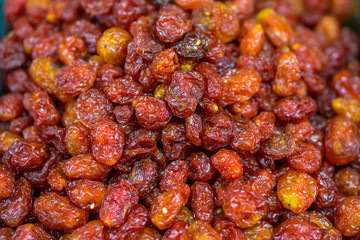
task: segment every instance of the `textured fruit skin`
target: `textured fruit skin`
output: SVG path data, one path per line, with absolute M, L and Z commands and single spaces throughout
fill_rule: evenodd
M 153 239 L 154 240 L 161 240 L 162 238 L 162 236 L 158 231 L 151 227 L 147 227 L 145 228 L 144 228 L 138 239 L 141 240 Z
M 173 74 L 172 80 L 166 91 L 165 98 L 173 114 L 178 117 L 183 118 L 188 117 L 194 112 L 199 100 L 204 92 L 204 81 L 201 75 L 194 71 L 178 71 Z
M 217 218 L 216 218 L 213 225 L 215 230 L 219 233 L 223 240 L 224 239 L 228 240 L 233 239 L 237 239 L 241 240 L 245 239 L 242 231 L 236 224 L 225 217 L 219 217 Z
M 360 141 L 358 137 L 358 127 L 349 119 L 345 117 L 340 116 L 336 116 L 328 121 L 325 131 L 325 153 L 327 158 L 332 164 L 337 165 L 344 165 L 354 160 L 358 155 L 360 151 Z
M 241 159 L 239 155 L 235 152 L 227 149 L 221 149 L 213 155 L 211 157 L 211 161 L 214 166 L 220 173 L 224 178 L 236 178 L 242 175 L 243 171 L 241 163 Z
M 34 205 L 34 213 L 41 223 L 45 224 L 44 225 L 54 229 L 66 231 L 75 229 L 85 224 L 88 219 L 88 212 L 78 208 L 72 204 L 68 197 L 63 196 L 56 192 L 48 192 L 43 194 L 35 200 Z
M 69 239 L 104 239 L 104 227 L 103 223 L 99 220 L 95 220 L 89 222 L 83 226 L 79 227 L 68 236 Z
M 92 128 L 95 123 L 103 118 L 107 118 L 112 119 L 113 117 L 112 113 L 113 109 L 113 105 L 111 103 L 102 92 L 96 89 L 91 89 L 86 92 L 80 95 L 76 101 L 76 105 L 74 110 L 78 119 L 88 128 Z
M 202 152 L 198 152 L 196 153 L 192 153 L 189 158 L 190 158 L 189 162 L 190 168 L 189 179 L 198 181 L 202 181 L 206 182 L 210 180 L 215 172 L 215 169 L 208 156 L 204 155 L 206 154 Z
M 156 22 L 156 34 L 159 39 L 163 42 L 172 43 L 182 38 L 184 34 L 191 30 L 191 22 L 184 10 L 177 6 L 172 4 L 166 4 L 160 8 L 158 18 Z
M 235 69 L 228 71 L 222 79 L 223 82 L 221 92 L 219 97 L 220 99 L 220 104 L 223 106 L 227 106 L 227 105 L 245 101 L 252 97 L 259 89 L 261 80 L 260 74 L 253 70 L 243 69 Z
M 65 141 L 65 145 L 68 152 L 69 153 L 73 156 L 83 154 L 90 152 L 90 132 L 82 123 L 78 122 L 72 124 L 67 128 L 64 141 Z
M 105 239 L 112 239 L 110 240 L 117 239 L 137 239 L 141 234 L 146 225 L 149 221 L 149 215 L 148 210 L 142 205 L 140 204 L 133 206 L 129 213 L 123 225 L 119 228 L 108 229 L 108 232 L 105 232 Z
M 10 170 L 3 166 L 1 166 L 0 171 L 0 180 L 1 184 L 0 187 L 0 197 L 1 199 L 9 197 L 13 191 L 15 186 L 15 178 L 13 174 Z
M 265 8 L 267 9 L 263 9 L 259 14 L 258 12 L 257 18 L 260 23 L 264 28 L 267 35 L 276 46 L 280 46 L 289 44 L 290 43 L 294 40 L 295 34 L 291 28 L 289 24 L 285 18 L 277 13 L 272 9 L 270 8 Z
M 275 129 L 275 123 L 276 119 L 274 113 L 266 111 L 263 111 L 258 115 L 252 119 L 252 120 L 258 128 L 260 133 L 260 141 L 263 142 L 270 138 L 273 133 L 274 133 Z
M 78 179 L 80 180 L 70 181 L 66 187 L 66 191 L 67 195 L 73 204 L 80 208 L 88 211 L 93 210 L 100 208 L 102 201 L 107 189 L 105 185 L 102 182 L 85 179 Z
M 243 231 L 246 240 L 247 239 L 257 239 L 268 240 L 273 239 L 274 231 L 274 229 L 272 225 L 265 221 L 260 221 L 260 222 L 251 228 L 248 228 Z
M 284 133 L 276 132 L 270 137 L 270 138 L 261 144 L 260 148 L 260 152 L 266 157 L 274 160 L 278 160 L 285 157 L 289 156 L 295 151 L 296 145 L 296 140 L 295 138 Z
M 137 161 L 133 166 L 132 170 L 129 175 L 129 180 L 134 186 L 138 193 L 140 198 L 142 198 L 149 194 L 154 187 L 158 176 L 157 172 L 158 168 L 157 164 L 149 159 L 145 159 L 143 160 Z
M 42 239 L 51 240 L 55 239 L 54 237 L 47 233 L 47 231 L 45 229 L 44 225 L 37 223 L 32 224 L 30 223 L 25 223 L 27 224 L 23 224 L 16 228 L 16 230 L 10 239 L 14 239 L 18 240 L 23 239 Z
M 21 94 L 11 93 L 5 95 L 0 98 L 0 120 L 3 121 L 8 121 L 20 116 L 23 110 L 22 100 L 21 99 Z
M 249 120 L 245 118 L 241 118 L 237 119 L 234 118 L 233 122 L 234 130 L 234 136 L 231 142 L 230 141 L 230 146 L 238 152 L 246 154 L 252 154 L 258 151 L 260 147 L 260 143 L 261 139 L 260 136 L 260 132 L 256 124 Z
M 109 173 L 111 169 L 110 167 L 102 164 L 96 161 L 96 160 L 92 154 L 81 154 L 83 155 L 78 155 L 71 158 L 64 162 L 62 169 L 65 175 L 70 178 L 81 178 L 93 180 L 97 180 L 106 177 Z
M 360 232 L 360 227 L 358 223 L 359 214 L 357 214 L 359 211 L 359 204 L 360 200 L 358 196 L 353 196 L 351 197 L 346 197 L 338 206 L 335 213 L 335 217 L 334 219 L 336 228 L 339 229 L 342 234 L 346 236 L 353 236 Z
M 294 151 L 290 156 L 286 157 L 286 159 L 290 165 L 292 167 L 295 169 L 307 172 L 308 173 L 312 173 L 317 170 L 320 166 L 322 162 L 322 158 L 320 150 L 318 150 L 315 146 L 298 141 L 297 140 L 296 146 Z
M 222 206 L 226 217 L 237 224 L 241 228 L 245 228 L 254 226 L 266 213 L 266 200 L 258 193 L 252 190 L 251 187 L 245 185 L 241 186 L 235 185 L 227 188 L 223 194 L 223 201 Z M 250 211 L 246 209 L 252 209 Z
M 255 192 L 261 194 L 264 198 L 268 198 L 271 194 L 273 190 L 276 185 L 276 181 L 274 175 L 270 170 L 266 169 L 262 169 L 255 172 L 246 180 L 246 184 L 250 186 Z
M 280 56 L 278 61 L 277 70 L 274 81 L 272 83 L 272 88 L 275 93 L 279 96 L 283 97 L 287 97 L 295 95 L 301 75 L 300 63 L 297 58 L 295 53 L 291 52 L 287 52 Z
M 83 61 L 77 61 L 64 67 L 59 71 L 55 80 L 55 84 L 59 89 L 60 93 L 70 97 L 74 97 L 81 94 L 81 93 L 85 92 L 93 85 L 96 78 L 96 72 L 94 68 L 88 63 Z
M 211 225 L 206 222 L 201 220 L 197 220 L 192 223 L 189 228 L 189 233 L 191 237 L 191 239 L 197 240 L 204 239 L 218 240 L 222 239 L 219 233 L 216 232 L 211 226 Z
M 18 42 L 12 40 L 11 37 L 8 37 L 3 40 L 0 45 L 0 54 L 1 58 L 0 67 L 1 69 L 9 71 L 9 70 L 13 70 L 19 67 L 25 62 L 25 57 L 23 45 Z
M 8 240 L 12 239 L 12 235 L 13 236 L 15 231 L 11 228 L 7 227 L 2 227 L 4 228 L 0 228 L 0 233 L 3 239 L 4 240 Z
M 60 60 L 66 64 L 69 64 L 79 59 L 83 59 L 86 57 L 87 51 L 87 47 L 85 41 L 81 38 L 77 37 L 73 35 L 71 35 L 62 40 L 63 41 L 59 44 L 58 53 Z
M 99 56 L 103 58 L 105 62 L 110 63 L 116 65 L 120 65 L 124 62 L 128 43 L 131 41 L 131 37 L 129 33 L 125 30 L 117 27 L 112 27 L 114 28 L 107 29 L 99 39 L 97 43 L 97 52 Z
M 172 227 L 172 228 L 167 230 L 164 235 L 163 238 L 165 240 L 171 240 L 175 239 L 184 240 L 190 240 L 190 237 L 188 232 L 189 224 L 185 221 L 177 221 Z
M 115 78 L 117 79 L 113 79 L 110 83 L 107 83 L 104 87 L 104 92 L 109 99 L 113 102 L 119 104 L 130 104 L 138 97 L 142 95 L 142 89 L 141 85 L 130 79 L 122 78 Z
M 105 165 L 110 166 L 116 164 L 121 157 L 123 152 L 123 148 L 125 143 L 124 136 L 123 132 L 118 124 L 111 120 L 105 120 L 99 122 L 95 124 L 91 130 L 91 146 L 92 152 L 96 160 L 101 163 Z
M 0 150 L 1 152 L 5 152 L 9 150 L 9 149 L 15 142 L 16 141 L 21 139 L 21 137 L 17 134 L 7 131 L 1 131 L 0 134 Z
M 303 237 L 304 238 L 317 239 L 321 239 L 321 230 L 316 224 L 312 223 L 300 218 L 293 217 L 286 220 L 275 230 L 274 239 L 280 240 L 284 239 L 295 238 L 299 238 Z
M 9 198 L 5 199 L 3 203 L 4 205 L 2 210 L 2 214 L 1 218 L 4 220 L 7 225 L 11 227 L 15 227 L 21 224 L 24 219 L 29 213 L 31 209 L 33 193 L 33 189 L 31 187 L 30 182 L 25 179 L 26 178 L 21 178 L 15 182 L 14 189 Z
M 99 214 L 101 220 L 105 226 L 112 227 L 119 227 L 124 223 L 127 212 L 134 206 L 138 203 L 139 199 L 138 193 L 132 184 L 127 180 L 123 180 L 116 184 L 110 185 L 103 199 Z
M 296 122 L 294 123 L 300 122 L 306 118 L 307 117 L 315 113 L 317 107 L 316 103 L 312 98 L 305 96 L 306 97 L 292 99 L 284 98 L 278 101 L 275 106 L 274 108 L 274 112 L 279 119 L 283 121 L 290 122 Z
M 201 116 L 195 113 L 193 114 L 187 118 L 186 117 L 185 123 L 186 135 L 193 145 L 197 146 L 201 146 L 202 145 L 201 136 L 202 128 L 203 130 L 202 124 L 202 120 Z
M 162 143 L 166 157 L 170 160 L 182 159 L 185 155 L 187 147 L 191 146 L 190 145 L 190 141 L 186 138 L 186 132 L 184 124 L 180 123 L 174 123 L 170 122 L 164 127 L 162 131 L 161 138 Z
M 180 211 L 183 206 L 187 203 L 190 193 L 190 188 L 186 185 L 181 183 L 157 196 L 152 202 L 149 214 L 152 222 L 157 228 L 161 230 L 169 228 L 173 223 L 177 215 Z
M 159 129 L 163 127 L 170 121 L 171 117 L 171 113 L 164 101 L 148 96 L 143 96 L 136 99 L 134 109 L 135 107 L 135 113 L 139 124 L 143 127 L 149 130 L 154 130 Z
M 203 57 L 208 53 L 210 43 L 210 39 L 207 35 L 197 32 L 191 31 L 187 33 L 186 33 L 183 39 L 171 45 L 171 47 L 175 52 L 181 56 L 186 58 L 199 59 Z
M 4 14 L 10 29 L 0 41 L 0 66 L 2 89 L 0 96 L 0 240 L 206 240 L 342 240 L 360 239 L 360 60 L 360 38 L 347 24 L 348 17 L 353 15 L 355 0 L 236 0 L 230 1 L 204 0 L 4 0 Z
M 319 190 L 319 191 L 315 204 L 320 207 L 330 207 L 336 205 L 338 200 L 338 189 L 335 184 L 334 180 L 331 177 L 327 176 L 323 173 L 315 173 L 313 176 L 317 183 Z
M 190 172 L 190 168 L 187 162 L 182 160 L 177 160 L 173 161 L 167 165 L 164 171 L 163 178 L 160 180 L 159 185 L 161 190 L 164 191 L 171 189 L 174 185 L 176 185 L 180 183 L 185 183 Z
M 360 190 L 359 185 L 360 187 L 360 175 L 358 171 L 353 168 L 349 167 L 345 168 L 343 168 L 338 171 L 334 174 L 333 179 L 336 185 L 340 191 L 341 192 L 346 196 L 357 196 Z
M 38 128 L 42 128 L 46 126 L 55 125 L 60 122 L 60 115 L 55 106 L 53 102 L 47 93 L 42 91 L 35 91 L 37 92 L 28 93 L 24 95 L 24 100 L 23 100 L 25 108 L 30 114 L 34 119 L 34 125 Z
M 190 198 L 191 206 L 194 211 L 195 219 L 200 220 L 207 222 L 211 224 L 213 220 L 214 216 L 215 202 L 215 195 L 212 188 L 211 187 L 208 183 L 196 182 L 191 186 L 191 194 Z
M 297 138 L 298 140 L 303 141 L 309 140 L 313 134 L 315 129 L 314 128 L 309 120 L 305 119 L 307 120 L 304 120 L 299 123 L 290 123 L 286 124 L 285 129 L 284 128 L 285 132 L 286 133 Z
M 33 142 L 22 140 L 23 141 L 18 141 L 11 146 L 8 152 L 11 156 L 10 161 L 12 165 L 16 168 L 20 170 L 26 170 L 24 169 L 31 170 L 38 169 L 45 161 L 48 156 L 46 146 L 44 143 L 37 142 Z
M 220 112 L 215 114 L 204 119 L 203 127 L 202 138 L 203 143 L 206 150 L 210 151 L 224 147 L 228 145 L 231 140 L 233 136 L 233 124 L 231 120 L 228 116 Z
M 316 182 L 314 178 L 304 172 L 291 170 L 286 173 L 280 178 L 278 183 L 277 190 L 278 196 L 284 207 L 287 208 L 293 212 L 296 213 L 304 212 L 307 208 L 309 208 L 316 198 L 318 193 L 318 187 Z M 296 185 L 293 184 L 296 182 Z

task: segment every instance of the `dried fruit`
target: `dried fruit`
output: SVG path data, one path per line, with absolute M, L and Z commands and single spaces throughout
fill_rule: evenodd
M 291 238 L 300 238 L 321 239 L 321 231 L 319 227 L 317 225 L 306 220 L 301 218 L 294 217 L 288 219 L 281 223 L 281 225 L 275 230 L 274 239 L 279 240 L 283 240 Z
M 75 156 L 65 161 L 63 166 L 62 168 L 65 175 L 70 178 L 81 178 L 95 180 L 101 179 L 106 177 L 109 173 L 111 169 L 112 168 L 108 166 L 98 162 L 96 160 L 92 154 L 88 153 L 89 154 L 84 154 Z
M 5 0 L 3 12 L 11 29 L 0 41 L 0 68 L 3 72 L 3 87 L 0 99 L 0 239 L 22 239 L 176 240 L 315 239 L 358 239 L 360 235 L 359 214 L 360 172 L 360 76 L 360 38 L 356 32 L 343 24 L 352 13 L 354 0 L 239 0 L 227 1 L 183 0 Z
M 257 224 L 259 220 L 260 220 L 265 216 L 266 212 L 266 200 L 258 193 L 251 189 L 251 187 L 244 185 L 235 185 L 227 187 L 223 194 L 223 201 L 222 206 L 225 216 L 237 224 L 240 228 L 245 228 L 252 227 Z
M 208 53 L 210 44 L 210 38 L 206 35 L 199 32 L 191 31 L 187 33 L 186 33 L 183 39 L 171 45 L 171 47 L 176 53 L 185 58 L 198 59 L 203 58 Z
M 102 205 L 99 213 L 100 219 L 104 224 L 105 226 L 110 227 L 120 227 L 124 223 L 127 212 L 134 206 L 138 203 L 139 199 L 138 193 L 132 184 L 127 180 L 123 180 L 118 183 L 110 185 L 102 201 Z
M 27 140 L 16 141 L 9 149 L 8 152 L 10 155 L 10 161 L 12 165 L 16 168 L 20 170 L 32 170 L 40 168 L 44 163 L 48 157 L 46 145 L 44 143 L 36 142 L 31 142 Z
M 170 4 L 166 4 L 160 8 L 158 18 L 156 22 L 156 34 L 159 39 L 163 42 L 172 43 L 182 38 L 184 34 L 191 30 L 191 22 L 186 13 L 183 9 L 175 5 Z
M 195 182 L 191 187 L 191 194 L 190 198 L 191 208 L 193 209 L 195 218 L 197 220 L 201 220 L 207 222 L 211 224 L 213 220 L 214 216 L 215 202 L 215 195 L 212 188 L 211 187 L 208 183 L 199 182 Z
M 96 78 L 96 72 L 94 68 L 88 63 L 83 61 L 76 61 L 64 67 L 59 71 L 55 80 L 55 84 L 58 88 L 61 94 L 71 97 L 74 97 L 81 94 L 85 92 L 93 85 Z
M 150 212 L 150 218 L 152 222 L 157 228 L 161 230 L 169 228 L 173 223 L 177 215 L 180 211 L 182 207 L 186 204 L 190 194 L 190 190 L 188 186 L 181 183 L 175 187 L 168 190 L 157 196 L 152 202 Z
M 110 166 L 116 164 L 121 157 L 123 152 L 124 142 L 124 135 L 119 125 L 111 120 L 104 120 L 96 123 L 91 130 L 91 147 L 93 155 L 97 161 L 105 165 Z
M 297 141 L 295 149 L 291 155 L 287 157 L 286 158 L 286 159 L 292 168 L 303 171 L 309 173 L 311 173 L 317 170 L 320 166 L 322 162 L 322 158 L 321 153 L 316 147 L 310 144 L 307 144 L 300 141 Z
M 343 200 L 338 206 L 335 213 L 334 220 L 336 228 L 340 230 L 343 235 L 348 236 L 353 236 L 360 232 L 360 227 L 358 222 L 359 214 L 359 204 L 360 200 L 359 197 L 353 196 L 352 197 L 348 197 Z
M 173 49 L 169 48 L 158 53 L 152 62 L 150 68 L 153 75 L 155 79 L 159 82 L 171 83 L 172 75 L 173 75 L 175 71 L 179 70 L 180 66 L 177 54 L 176 53 Z
M 111 82 L 104 86 L 104 92 L 109 99 L 113 102 L 119 104 L 132 104 L 134 100 L 138 97 L 142 95 L 142 89 L 141 85 L 130 79 L 124 78 L 116 78 L 118 79 L 113 79 Z
M 88 219 L 88 213 L 81 209 L 74 206 L 68 198 L 56 192 L 46 192 L 36 199 L 34 203 L 34 213 L 41 223 L 48 227 L 58 230 L 69 231 L 81 226 L 85 224 Z
M 301 75 L 300 63 L 296 56 L 294 52 L 288 52 L 281 55 L 278 60 L 277 66 L 277 70 L 274 81 L 272 83 L 272 88 L 275 93 L 279 96 L 283 97 L 287 97 L 295 95 Z
M 198 152 L 196 153 L 192 153 L 189 158 L 190 158 L 189 162 L 190 168 L 190 172 L 189 177 L 191 180 L 198 181 L 206 181 L 204 182 L 211 180 L 212 177 L 215 172 L 215 169 L 209 158 L 202 152 Z
M 299 213 L 303 212 L 310 207 L 315 200 L 317 196 L 318 192 L 318 187 L 316 182 L 314 178 L 307 174 L 303 172 L 299 171 L 290 170 L 286 173 L 280 178 L 278 183 L 277 190 L 278 196 L 284 207 L 290 210 L 295 213 Z
M 91 221 L 86 224 L 85 225 L 78 228 L 69 235 L 68 238 L 65 237 L 65 239 L 89 239 L 93 238 L 96 239 L 103 239 L 104 237 L 104 227 L 101 221 L 97 220 L 93 220 L 95 221 Z
M 235 152 L 231 150 L 225 149 L 221 149 L 213 155 L 211 157 L 211 162 L 214 166 L 220 173 L 222 177 L 227 178 L 237 178 L 243 174 L 243 171 L 241 161 L 241 157 Z
M 338 189 L 346 196 L 355 196 L 359 195 L 360 187 L 360 173 L 356 170 L 350 167 L 346 167 L 339 170 L 334 174 L 333 179 Z
M 213 240 L 218 240 L 222 239 L 218 232 L 215 231 L 211 226 L 211 225 L 206 222 L 201 220 L 197 220 L 191 224 L 189 228 L 189 232 L 191 239 L 196 240 L 206 239 Z
M 360 150 L 360 141 L 358 137 L 359 135 L 357 126 L 349 119 L 345 117 L 340 116 L 336 116 L 328 121 L 326 126 L 325 133 L 325 154 L 327 158 L 332 164 L 339 165 L 344 165 L 350 162 L 355 160 L 359 154 Z
M 188 117 L 195 112 L 196 107 L 200 99 L 204 92 L 205 87 L 203 78 L 200 74 L 194 71 L 178 71 L 173 74 L 172 80 L 166 91 L 165 98 L 173 114 L 178 117 L 183 118 Z
M 105 62 L 110 63 L 116 65 L 121 65 L 125 61 L 125 57 L 128 43 L 131 41 L 131 37 L 129 33 L 125 30 L 117 27 L 113 27 L 106 30 L 102 35 L 97 42 L 97 52 L 99 56 L 103 58 Z
M 37 91 L 33 92 L 24 94 L 24 100 L 23 100 L 25 108 L 34 119 L 34 125 L 38 128 L 42 128 L 46 126 L 57 125 L 60 121 L 60 115 L 55 106 L 53 102 L 47 93 L 42 91 Z
M 265 221 L 261 221 L 254 226 L 250 228 L 248 228 L 243 231 L 245 239 L 248 240 L 258 239 L 265 240 L 269 240 L 273 239 L 274 231 L 273 226 L 267 222 Z
M 180 183 L 186 183 L 187 178 L 190 172 L 190 168 L 187 162 L 182 160 L 175 160 L 168 164 L 165 169 L 163 174 L 163 178 L 160 180 L 159 184 L 160 188 L 162 191 L 166 191 L 170 189 L 174 186 Z
M 260 148 L 260 152 L 266 157 L 274 160 L 278 160 L 285 157 L 289 156 L 295 151 L 296 145 L 296 139 L 291 136 L 287 135 L 287 134 L 276 131 L 270 138 L 261 144 Z
M 293 42 L 295 38 L 295 34 L 289 24 L 285 17 L 280 15 L 272 9 L 271 8 L 267 8 L 259 12 L 257 16 L 257 19 L 264 28 L 265 31 L 267 35 L 271 40 L 274 45 L 278 46 L 288 45 Z
M 80 121 L 82 123 L 87 127 L 91 128 L 96 122 L 105 118 L 112 119 L 113 117 L 112 113 L 113 109 L 113 105 L 111 103 L 101 91 L 96 89 L 91 89 L 86 92 L 80 95 L 77 100 L 74 109 L 77 117 Z
M 106 192 L 106 186 L 102 182 L 85 179 L 78 179 L 80 180 L 75 180 L 68 183 L 66 187 L 66 191 L 67 195 L 73 204 L 87 211 L 91 210 L 95 210 L 100 208 L 102 200 Z
M 2 211 L 2 218 L 8 226 L 13 227 L 20 225 L 25 218 L 30 212 L 33 199 L 33 188 L 32 190 L 29 180 L 28 182 L 25 178 L 21 178 L 15 182 L 14 189 L 9 198 L 5 200 Z
M 135 112 L 138 122 L 141 126 L 149 130 L 154 130 L 159 129 L 163 127 L 170 121 L 171 117 L 171 113 L 164 101 L 148 96 L 143 96 L 138 98 L 137 98 L 134 104 Z
M 162 131 L 161 138 L 162 143 L 166 157 L 170 160 L 182 159 L 185 155 L 187 147 L 191 145 L 189 141 L 186 137 L 186 133 L 185 129 L 184 124 L 178 123 L 174 123 L 170 122 L 164 127 Z
M 228 145 L 233 136 L 233 124 L 229 117 L 225 113 L 220 112 L 211 116 L 211 115 L 205 118 L 203 124 L 202 139 L 204 146 L 206 150 L 210 151 L 224 147 Z
M 128 179 L 134 186 L 138 193 L 140 198 L 144 198 L 147 194 L 149 194 L 154 187 L 155 183 L 157 179 L 157 164 L 152 161 L 148 159 L 144 159 L 144 160 L 137 161 L 133 166 L 132 171 L 131 171 Z
M 248 69 L 234 69 L 227 72 L 225 76 L 222 77 L 222 86 L 220 96 L 219 95 L 220 100 L 220 104 L 223 106 L 240 102 L 244 102 L 252 97 L 255 93 L 259 91 L 261 81 L 261 77 L 258 72 Z
M 249 120 L 245 118 L 241 118 L 237 119 L 234 119 L 233 123 L 234 129 L 234 136 L 231 142 L 230 141 L 230 146 L 238 152 L 240 153 L 247 154 L 252 154 L 258 151 L 260 147 L 260 132 L 256 124 Z

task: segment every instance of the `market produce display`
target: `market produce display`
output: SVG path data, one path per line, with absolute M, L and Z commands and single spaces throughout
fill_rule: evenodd
M 4 93 L 0 97 L 0 240 L 11 240 L 161 240 L 360 240 L 360 87 L 359 36 L 343 23 L 351 15 L 355 2 L 351 0 L 235 0 L 231 1 L 187 0 L 5 0 L 4 13 L 11 30 L 0 42 L 0 68 L 3 72 Z

